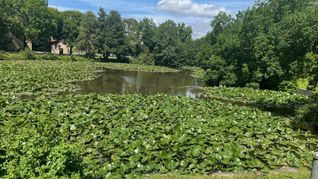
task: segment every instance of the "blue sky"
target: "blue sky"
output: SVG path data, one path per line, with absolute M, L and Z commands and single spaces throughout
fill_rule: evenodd
M 204 36 L 211 29 L 209 23 L 217 13 L 221 11 L 224 11 L 233 15 L 240 10 L 246 9 L 254 4 L 254 0 L 70 0 L 49 0 L 49 5 L 63 11 L 64 10 L 79 10 L 83 12 L 90 11 L 97 12 L 99 7 L 103 7 L 106 11 L 115 10 L 119 11 L 122 14 L 123 18 L 133 18 L 140 20 L 146 17 L 153 18 L 158 25 L 166 20 L 171 19 L 178 23 L 183 22 L 193 27 L 193 37 L 196 38 Z

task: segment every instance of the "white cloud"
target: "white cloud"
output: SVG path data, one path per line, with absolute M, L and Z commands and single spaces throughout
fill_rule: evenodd
M 79 11 L 84 12 L 86 11 L 82 9 L 72 8 L 61 6 L 49 5 L 49 7 L 57 9 L 60 11 L 67 11 L 76 10 Z
M 157 5 L 158 10 L 164 11 L 172 13 L 179 15 L 184 15 L 196 17 L 212 17 L 216 15 L 221 11 L 225 11 L 227 10 L 223 7 L 219 7 L 212 4 L 200 3 L 196 3 L 191 0 L 160 0 Z
M 51 5 L 49 7 L 57 9 L 60 11 L 63 11 L 74 10 L 74 9 L 66 7 L 61 6 L 57 6 Z
M 193 33 L 192 36 L 195 40 L 196 39 L 200 38 L 204 36 L 212 29 L 210 25 L 211 20 L 209 19 L 203 19 L 205 20 L 200 20 L 192 24 L 191 25 L 193 29 Z
M 161 14 L 145 15 L 147 16 L 140 14 L 141 15 L 132 14 L 125 17 L 126 18 L 134 18 L 139 21 L 146 17 L 147 18 L 153 19 L 156 25 L 158 26 L 167 20 L 172 20 L 176 23 L 185 23 L 190 26 L 192 27 L 193 31 L 192 35 L 193 39 L 197 39 L 202 37 L 206 35 L 207 32 L 211 31 L 211 28 L 210 23 L 213 18 L 199 17 L 184 17 L 180 18 L 170 14 Z

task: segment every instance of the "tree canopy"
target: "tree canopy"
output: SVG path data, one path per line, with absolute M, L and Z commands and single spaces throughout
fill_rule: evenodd
M 208 82 L 212 85 L 241 86 L 241 87 L 250 86 L 268 89 L 277 89 L 286 81 L 293 81 L 299 78 L 308 77 L 309 69 L 314 60 L 308 60 L 308 54 L 317 54 L 317 14 L 318 6 L 312 5 L 312 1 L 308 0 L 303 1 L 297 0 L 269 0 L 265 1 L 259 1 L 251 8 L 237 14 L 236 19 L 222 12 L 216 16 L 211 23 L 212 31 L 205 37 L 206 41 L 200 42 L 211 45 L 212 58 L 200 57 L 198 65 L 209 70 L 206 77 Z M 211 62 L 211 65 L 207 65 L 201 61 Z M 202 54 L 205 52 L 198 52 Z

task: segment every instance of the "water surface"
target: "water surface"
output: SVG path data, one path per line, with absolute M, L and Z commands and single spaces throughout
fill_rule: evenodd
M 206 85 L 198 79 L 191 76 L 189 72 L 169 73 L 140 72 L 135 72 L 119 70 L 108 70 L 99 73 L 99 77 L 93 80 L 76 82 L 80 87 L 79 91 L 76 93 L 83 94 L 95 93 L 100 94 L 134 94 L 151 95 L 160 93 L 174 95 L 191 97 L 192 98 L 197 98 L 201 95 L 202 91 L 198 88 L 206 86 Z

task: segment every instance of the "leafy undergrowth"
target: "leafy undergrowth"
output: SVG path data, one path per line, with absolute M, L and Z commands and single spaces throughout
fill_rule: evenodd
M 153 66 L 107 63 L 81 62 L 48 61 L 2 61 L 0 64 L 0 94 L 4 95 L 7 94 L 49 94 L 67 91 L 71 91 L 77 88 L 72 84 L 68 82 L 73 81 L 91 79 L 97 76 L 96 75 L 95 71 L 106 68 L 109 69 L 115 69 L 135 71 L 165 72 L 175 72 L 177 71 L 169 68 Z
M 317 134 L 318 132 L 318 94 L 315 94 L 309 97 L 311 98 L 309 99 L 307 104 L 303 105 L 302 107 L 298 109 L 297 114 L 296 121 L 295 119 L 296 124 L 297 124 L 301 126 L 305 129 L 315 131 Z
M 281 117 L 274 117 L 269 113 L 250 108 L 227 104 L 215 101 L 191 100 L 187 98 L 162 95 L 151 96 L 127 95 L 72 95 L 56 98 L 43 96 L 29 101 L 25 101 L 3 98 L 0 102 L 0 139 L 0 164 L 0 170 L 4 171 L 2 178 L 31 178 L 35 177 L 50 178 L 60 177 L 89 178 L 105 177 L 116 178 L 139 176 L 143 174 L 165 174 L 169 173 L 188 174 L 206 174 L 218 171 L 265 171 L 283 166 L 304 167 L 309 167 L 311 162 L 311 151 L 317 148 L 318 140 L 311 138 L 304 138 L 303 133 L 293 130 L 288 119 Z
M 206 87 L 208 88 L 204 88 L 205 92 L 205 97 L 218 98 L 220 98 L 226 100 L 235 100 L 246 103 L 251 104 L 275 105 L 293 105 L 302 104 L 309 98 L 295 93 L 294 94 L 286 92 L 282 92 L 266 90 L 260 90 L 249 88 L 238 88 L 216 87 Z

